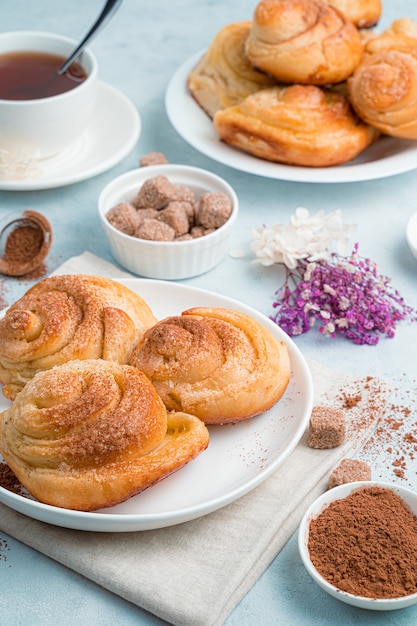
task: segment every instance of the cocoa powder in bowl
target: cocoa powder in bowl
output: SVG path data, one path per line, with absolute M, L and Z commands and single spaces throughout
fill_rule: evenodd
M 348 496 L 333 501 L 321 511 L 319 515 L 309 522 L 308 549 L 311 561 L 316 569 L 327 582 L 339 589 L 350 594 L 375 599 L 393 599 L 417 593 L 417 519 L 405 501 L 392 490 L 385 487 L 367 486 L 351 492 Z
M 0 236 L 2 243 L 2 255 L 0 259 L 0 272 L 9 276 L 21 276 L 31 272 L 41 265 L 48 253 L 52 243 L 52 229 L 48 220 L 42 215 L 35 211 L 27 210 L 22 213 L 10 215 L 3 220 L 4 224 L 1 229 Z

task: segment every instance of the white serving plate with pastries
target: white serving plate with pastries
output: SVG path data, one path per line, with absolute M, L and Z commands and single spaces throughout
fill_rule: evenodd
M 189 92 L 187 86 L 187 78 L 190 72 L 204 52 L 204 50 L 189 58 L 175 73 L 167 86 L 165 101 L 166 111 L 171 123 L 180 136 L 189 144 L 201 153 L 220 163 L 241 171 L 272 179 L 312 183 L 344 183 L 364 181 L 383 178 L 413 170 L 417 167 L 417 141 L 408 140 L 385 136 L 381 138 L 352 161 L 338 166 L 314 168 L 288 165 L 269 162 L 245 153 L 226 144 L 220 140 L 209 117 L 198 105 Z
M 304 357 L 291 339 L 267 317 L 248 306 L 226 297 L 197 288 L 163 281 L 131 278 L 119 281 L 141 295 L 151 307 L 157 319 L 180 314 L 183 310 L 195 306 L 208 306 L 234 308 L 250 315 L 268 328 L 278 339 L 286 342 L 291 360 L 291 379 L 285 394 L 277 404 L 268 411 L 251 419 L 232 425 L 210 426 L 210 446 L 190 463 L 156 485 L 116 506 L 93 512 L 82 512 L 50 506 L 0 487 L 0 502 L 21 513 L 37 520 L 72 529 L 103 532 L 122 532 L 148 530 L 170 526 L 203 516 L 221 508 L 249 492 L 265 480 L 284 462 L 301 438 L 308 423 L 313 404 L 313 389 L 310 371 Z M 10 405 L 6 399 L 0 397 L 0 411 Z

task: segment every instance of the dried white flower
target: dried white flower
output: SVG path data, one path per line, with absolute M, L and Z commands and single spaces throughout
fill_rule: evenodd
M 322 210 L 311 216 L 307 208 L 299 207 L 291 217 L 287 225 L 278 224 L 272 227 L 263 227 L 252 230 L 254 239 L 251 245 L 251 249 L 256 257 L 256 261 L 264 266 L 268 266 L 278 263 L 284 264 L 290 269 L 295 269 L 299 259 L 306 259 L 310 261 L 327 260 L 331 258 L 331 245 L 335 246 L 338 253 L 343 254 L 350 237 L 357 225 L 345 225 L 342 221 L 342 213 L 340 209 L 327 214 Z

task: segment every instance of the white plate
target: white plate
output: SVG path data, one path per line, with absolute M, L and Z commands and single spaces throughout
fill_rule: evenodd
M 410 218 L 407 225 L 406 234 L 407 241 L 410 249 L 414 257 L 417 259 L 417 213 L 414 213 Z
M 216 161 L 242 171 L 272 179 L 314 183 L 338 183 L 363 181 L 382 178 L 401 173 L 417 168 L 417 142 L 387 137 L 380 138 L 377 142 L 352 161 L 346 164 L 325 168 L 311 168 L 287 165 L 269 162 L 244 153 L 220 141 L 211 121 L 197 104 L 190 94 L 187 87 L 187 76 L 204 52 L 200 52 L 182 65 L 173 76 L 167 87 L 165 102 L 166 110 L 171 123 L 182 138 L 200 152 Z
M 117 164 L 133 149 L 139 138 L 141 129 L 141 122 L 139 114 L 132 102 L 123 94 L 113 87 L 105 83 L 100 83 L 97 99 L 97 105 L 90 125 L 79 138 L 67 149 L 55 157 L 36 162 L 28 168 L 25 177 L 12 179 L 0 170 L 0 190 L 35 190 L 56 188 L 82 181 L 102 173 Z
M 261 322 L 280 340 L 284 340 L 288 346 L 291 362 L 291 381 L 282 399 L 269 411 L 249 420 L 233 425 L 210 427 L 210 443 L 208 448 L 189 464 L 151 488 L 116 506 L 96 512 L 81 512 L 49 506 L 13 493 L 0 487 L 0 502 L 32 518 L 56 525 L 81 530 L 112 532 L 137 531 L 166 527 L 200 517 L 221 508 L 244 495 L 257 486 L 274 472 L 290 454 L 304 433 L 312 409 L 313 391 L 310 371 L 305 360 L 293 341 L 271 321 L 260 313 L 234 300 L 200 289 L 168 282 L 145 279 L 128 279 L 120 281 L 139 293 L 149 304 L 158 318 L 175 315 L 192 306 L 221 306 L 243 311 Z M 0 410 L 4 409 L 7 400 L 0 400 Z

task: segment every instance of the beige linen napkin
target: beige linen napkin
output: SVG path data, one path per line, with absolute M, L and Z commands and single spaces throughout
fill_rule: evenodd
M 354 454 L 373 429 L 384 410 L 390 391 L 383 381 L 372 378 L 360 379 L 325 368 L 315 362 L 309 362 L 313 377 L 316 403 L 345 407 L 348 420 L 348 432 L 345 442 L 339 447 L 329 450 L 317 450 L 307 447 L 307 433 L 284 464 L 270 477 L 250 493 L 224 508 L 207 516 L 176 526 L 158 530 L 128 533 L 97 533 L 70 530 L 49 525 L 26 517 L 0 504 L 0 529 L 140 607 L 177 626 L 220 626 L 278 553 L 296 529 L 304 512 L 311 502 L 326 489 L 329 475 L 340 459 Z M 129 276 L 106 262 L 87 253 L 65 263 L 56 273 L 94 273 L 114 277 Z

